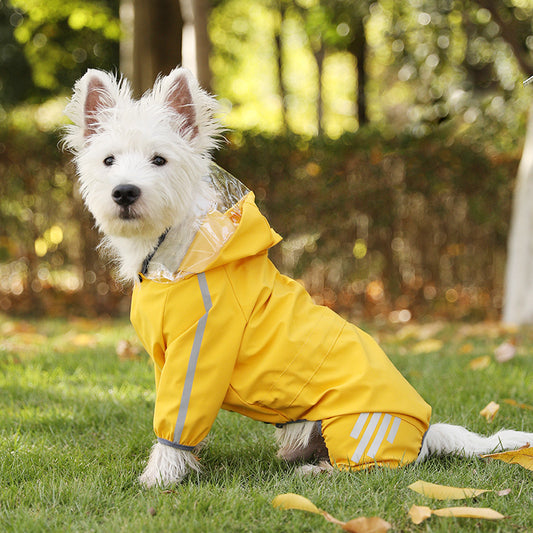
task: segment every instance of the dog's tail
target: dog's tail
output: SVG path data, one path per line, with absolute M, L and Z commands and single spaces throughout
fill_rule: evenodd
M 431 455 L 442 455 L 449 454 L 470 457 L 482 454 L 517 449 L 528 444 L 533 446 L 533 433 L 529 433 L 511 430 L 503 430 L 491 436 L 486 437 L 472 432 L 460 426 L 438 423 L 430 426 L 425 436 L 417 462 L 421 461 Z

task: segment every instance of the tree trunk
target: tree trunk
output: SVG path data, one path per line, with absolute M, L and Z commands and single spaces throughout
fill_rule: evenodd
M 533 323 L 533 168 L 533 107 L 530 112 L 524 148 L 517 175 L 517 181 L 514 194 L 513 209 L 508 246 L 508 258 L 506 267 L 503 318 L 504 322 L 517 325 Z
M 192 0 L 193 11 L 196 49 L 196 57 L 197 77 L 201 87 L 212 93 L 212 79 L 209 61 L 211 49 L 211 44 L 208 32 L 208 23 L 210 8 L 210 0 Z
M 360 127 L 368 123 L 366 95 L 365 89 L 366 83 L 366 72 L 365 65 L 367 50 L 367 42 L 365 32 L 363 16 L 357 22 L 354 28 L 355 38 L 349 45 L 348 50 L 355 57 L 356 63 L 357 86 L 356 95 L 357 116 Z
M 288 125 L 287 116 L 288 116 L 286 92 L 283 76 L 283 43 L 282 39 L 283 23 L 285 16 L 285 10 L 283 2 L 278 2 L 279 16 L 279 26 L 275 31 L 275 42 L 277 58 L 278 81 L 280 94 L 281 104 L 282 126 L 282 131 L 286 132 Z
M 319 137 L 323 132 L 323 117 L 324 113 L 322 84 L 323 80 L 323 66 L 325 55 L 325 51 L 323 43 L 321 43 L 320 48 L 314 52 L 318 72 L 318 76 L 317 113 L 317 130 Z
M 179 0 L 134 0 L 133 63 L 133 92 L 138 96 L 151 87 L 159 74 L 167 74 L 175 67 L 181 64 L 182 58 L 182 36 L 183 22 Z

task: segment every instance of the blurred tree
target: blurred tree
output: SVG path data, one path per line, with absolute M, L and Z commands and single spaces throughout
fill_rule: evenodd
M 33 93 L 33 85 L 31 77 L 31 68 L 24 54 L 24 50 L 21 44 L 15 39 L 13 34 L 16 27 L 22 23 L 23 17 L 22 12 L 0 0 L 0 105 L 4 107 L 14 105 L 24 101 Z
M 365 20 L 369 13 L 369 1 L 349 2 L 342 0 L 297 0 L 292 3 L 296 8 L 302 20 L 316 62 L 318 74 L 318 85 L 317 108 L 318 135 L 322 134 L 323 110 L 324 106 L 322 95 L 324 61 L 326 54 L 335 51 L 348 51 L 355 59 L 357 88 L 354 97 L 356 105 L 359 127 L 368 122 L 365 87 L 366 81 L 366 67 L 367 43 L 365 31 Z
M 524 73 L 528 76 L 533 75 L 533 57 L 531 52 L 533 48 L 532 23 L 531 17 L 533 6 L 531 1 L 527 2 L 510 1 L 504 2 L 492 0 L 475 0 L 477 4 L 489 12 L 495 24 L 498 24 L 503 39 L 509 44 L 513 51 L 515 57 Z M 481 17 L 488 18 L 486 14 L 482 14 Z
M 2 34 L 7 36 L 11 30 L 16 41 L 3 44 L 0 57 L 9 57 L 10 51 L 23 49 L 25 60 L 21 60 L 20 69 L 26 61 L 31 71 L 32 88 L 22 92 L 32 99 L 42 101 L 63 91 L 65 87 L 69 87 L 89 68 L 104 68 L 109 70 L 118 67 L 118 46 L 120 35 L 118 12 L 119 0 L 48 0 L 44 2 L 37 0 L 11 0 L 2 4 L 13 10 L 8 20 L 3 19 Z M 1 78 L 14 87 L 28 83 L 28 69 L 24 72 L 20 72 L 20 77 L 11 74 Z
M 134 12 L 133 53 L 133 78 L 132 83 L 134 92 L 137 96 L 152 87 L 154 81 L 159 74 L 168 74 L 174 67 L 182 63 L 182 42 L 183 20 L 179 0 L 133 0 Z
M 196 56 L 196 66 L 197 76 L 201 87 L 210 92 L 212 91 L 212 85 L 210 64 L 211 44 L 208 31 L 208 24 L 211 8 L 210 0 L 192 0 L 195 34 Z

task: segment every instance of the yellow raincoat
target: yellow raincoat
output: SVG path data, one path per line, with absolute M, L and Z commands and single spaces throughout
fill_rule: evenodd
M 280 274 L 267 257 L 268 249 L 281 240 L 258 210 L 251 191 L 226 212 L 213 211 L 206 217 L 174 280 L 144 278 L 134 287 L 131 312 L 132 323 L 155 364 L 156 396 L 154 428 L 159 441 L 178 448 L 191 449 L 206 437 L 220 408 L 240 413 L 263 422 L 281 424 L 302 420 L 319 421 L 332 464 L 342 468 L 360 468 L 377 464 L 395 467 L 416 460 L 429 422 L 431 409 L 392 364 L 372 338 L 327 308 L 315 305 L 300 283 Z

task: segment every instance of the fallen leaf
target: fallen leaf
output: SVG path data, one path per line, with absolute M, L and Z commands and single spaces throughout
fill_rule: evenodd
M 300 510 L 322 515 L 326 520 L 339 526 L 346 531 L 354 533 L 383 533 L 392 527 L 389 523 L 378 517 L 372 517 L 370 518 L 362 517 L 346 522 L 340 521 L 325 511 L 317 507 L 308 499 L 300 495 L 292 493 L 289 493 L 276 496 L 271 503 L 275 508 Z
M 422 523 L 426 519 L 431 517 L 432 512 L 430 508 L 425 506 L 420 506 L 412 505 L 408 513 L 411 519 L 414 524 L 418 524 Z
M 76 334 L 72 340 L 72 344 L 77 347 L 92 347 L 96 346 L 97 342 L 95 336 L 84 333 Z
M 414 345 L 412 349 L 412 353 L 416 355 L 425 354 L 429 353 L 436 352 L 442 349 L 443 345 L 443 341 L 438 339 L 430 338 L 431 339 L 426 339 L 419 342 Z
M 116 352 L 120 360 L 130 360 L 138 358 L 140 352 L 140 348 L 137 346 L 132 344 L 130 341 L 123 339 L 118 342 L 116 348 Z
M 495 491 L 495 494 L 498 496 L 505 496 L 511 493 L 512 491 L 512 489 L 511 488 L 507 488 L 499 491 Z
M 497 453 L 481 455 L 482 458 L 488 458 L 500 460 L 510 464 L 518 464 L 529 470 L 533 470 L 533 447 L 530 446 L 531 443 L 516 450 Z
M 459 499 L 472 498 L 489 491 L 485 489 L 465 488 L 454 487 L 430 483 L 420 480 L 418 480 L 407 487 L 412 490 L 427 497 L 440 500 Z
M 495 358 L 499 363 L 503 363 L 513 359 L 516 354 L 517 349 L 515 343 L 511 341 L 512 342 L 505 342 L 499 345 L 494 351 Z
M 516 400 L 510 399 L 504 399 L 503 401 L 508 404 L 514 406 L 527 410 L 533 410 L 533 406 L 523 403 L 517 402 Z
M 408 513 L 411 519 L 414 524 L 419 524 L 431 516 L 434 515 L 441 517 L 453 517 L 472 518 L 494 520 L 506 518 L 505 516 L 490 508 L 457 507 L 452 507 L 433 510 L 428 507 L 422 506 L 417 506 L 413 505 Z
M 481 356 L 471 360 L 468 365 L 471 370 L 481 370 L 487 368 L 490 364 L 491 360 L 490 356 L 486 355 L 485 356 Z
M 431 511 L 433 515 L 444 517 L 454 517 L 473 518 L 495 520 L 503 519 L 506 517 L 498 512 L 490 508 L 457 507 L 451 507 Z
M 459 349 L 459 353 L 464 354 L 470 353 L 473 351 L 474 347 L 471 343 L 466 343 Z
M 489 404 L 480 411 L 480 415 L 486 418 L 488 422 L 492 422 L 494 419 L 499 410 L 500 406 L 499 404 L 493 401 L 492 400 Z
M 275 508 L 286 509 L 284 510 L 291 509 L 301 510 L 317 514 L 324 514 L 324 511 L 316 507 L 311 501 L 304 497 L 300 495 L 292 493 L 288 493 L 276 496 L 272 502 L 272 504 Z
M 383 533 L 392 528 L 392 525 L 386 521 L 378 517 L 371 517 L 369 518 L 363 517 L 357 518 L 347 522 L 341 526 L 343 530 L 353 533 Z

